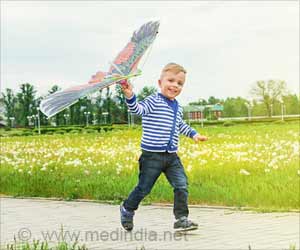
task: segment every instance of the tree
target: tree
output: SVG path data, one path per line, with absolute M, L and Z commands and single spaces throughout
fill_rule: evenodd
M 200 98 L 199 100 L 194 102 L 190 102 L 189 105 L 198 105 L 203 106 L 208 105 L 208 101 L 204 100 L 206 99 Z
M 97 96 L 95 106 L 96 104 L 96 119 L 100 122 L 98 123 L 102 123 L 102 119 L 103 105 L 103 99 L 102 95 L 103 89 L 100 89 L 99 91 L 99 95 Z
M 5 113 L 7 120 L 7 124 L 9 124 L 9 117 L 16 117 L 16 107 L 17 99 L 12 90 L 13 89 L 6 88 L 6 94 L 4 93 L 2 93 L 3 103 L 4 105 Z
M 286 111 L 286 114 L 300 114 L 300 105 L 298 96 L 295 93 L 294 95 L 290 94 L 289 95 L 283 96 L 282 99 L 284 103 Z
M 118 105 L 119 109 L 119 113 L 118 117 L 119 122 L 124 122 L 128 120 L 128 108 L 126 103 L 124 94 L 120 85 L 118 84 L 117 83 L 116 90 L 116 94 L 115 96 L 117 101 L 116 104 Z
M 229 98 L 231 97 L 227 98 L 226 99 L 224 103 L 224 109 L 223 116 L 226 117 L 243 117 L 247 116 L 248 113 L 246 104 L 247 102 L 247 100 L 241 97 L 233 98 Z
M 287 94 L 287 87 L 285 81 L 281 80 L 268 80 L 268 82 L 266 82 L 262 80 L 263 81 L 257 81 L 250 91 L 251 95 L 256 98 L 264 104 L 266 108 L 268 116 L 271 116 L 271 111 L 272 107 L 278 99 Z
M 112 93 L 110 91 L 109 85 L 106 89 L 106 98 L 104 102 L 104 107 L 106 107 L 106 111 L 108 114 L 107 119 L 107 123 L 111 123 L 111 99 Z
M 27 116 L 31 115 L 34 113 L 32 112 L 35 105 L 35 97 L 36 91 L 34 88 L 34 86 L 29 83 L 25 83 L 20 85 L 20 91 L 22 92 L 17 93 L 18 105 L 18 120 L 19 124 L 23 125 L 28 126 L 28 121 Z
M 213 97 L 215 96 L 210 96 L 208 100 L 208 104 L 214 105 L 215 104 L 223 102 L 221 101 L 223 100 Z
M 153 94 L 156 94 L 157 93 L 157 89 L 155 87 L 151 86 L 149 87 L 145 86 L 139 93 L 137 96 L 137 100 L 139 101 L 143 100 L 147 97 Z

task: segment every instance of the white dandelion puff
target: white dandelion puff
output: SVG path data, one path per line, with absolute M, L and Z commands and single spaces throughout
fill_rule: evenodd
M 240 174 L 246 175 L 250 175 L 250 172 L 246 171 L 248 170 L 242 169 L 240 170 Z

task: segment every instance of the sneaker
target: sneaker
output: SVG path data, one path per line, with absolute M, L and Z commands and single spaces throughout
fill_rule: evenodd
M 174 229 L 180 231 L 185 231 L 194 230 L 198 229 L 198 224 L 194 222 L 193 223 L 190 219 L 189 221 L 186 216 L 184 216 L 180 218 L 174 223 Z
M 133 218 L 134 214 L 133 210 L 132 212 L 125 209 L 123 205 L 121 203 L 120 207 L 121 223 L 124 229 L 128 231 L 131 231 L 133 228 Z

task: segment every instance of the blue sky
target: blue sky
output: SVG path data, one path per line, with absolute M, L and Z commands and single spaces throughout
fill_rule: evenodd
M 179 99 L 183 104 L 213 95 L 220 98 L 241 96 L 250 99 L 249 90 L 256 80 L 278 79 L 286 81 L 291 92 L 299 94 L 299 1 L 251 1 L 231 1 L 203 1 L 179 2 L 115 1 L 111 2 L 99 1 L 53 1 L 31 1 L 1 1 L 1 90 L 7 88 L 18 89 L 19 84 L 28 82 L 36 86 L 39 95 L 45 95 L 52 85 L 57 84 L 64 88 L 87 82 L 92 74 L 99 70 L 107 70 L 110 62 L 127 43 L 133 31 L 147 21 L 160 19 L 160 32 L 142 69 L 144 74 L 133 81 L 135 92 L 139 91 L 145 86 L 157 86 L 157 81 L 162 67 L 169 62 L 176 62 L 183 65 L 188 71 L 186 85 Z

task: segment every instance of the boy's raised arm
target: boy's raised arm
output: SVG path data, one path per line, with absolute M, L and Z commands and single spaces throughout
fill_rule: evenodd
M 123 93 L 124 93 L 126 100 L 127 105 L 131 113 L 138 115 L 145 115 L 149 113 L 150 113 L 153 108 L 153 102 L 152 104 L 148 97 L 144 100 L 138 103 L 135 95 L 132 89 L 132 85 L 128 82 L 124 82 L 126 83 L 121 84 Z

